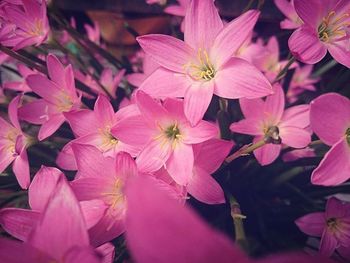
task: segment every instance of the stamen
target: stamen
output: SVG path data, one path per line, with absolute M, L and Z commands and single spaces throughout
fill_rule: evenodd
M 277 144 L 281 144 L 281 139 L 279 135 L 279 128 L 276 126 L 272 126 L 270 127 L 264 128 L 264 134 L 265 132 L 264 141 L 267 143 Z
M 197 53 L 197 63 L 195 63 L 191 61 L 183 66 L 187 74 L 193 79 L 197 81 L 201 80 L 208 81 L 209 81 L 214 78 L 216 72 L 211 62 L 208 54 L 207 51 L 200 48 Z
M 345 20 L 350 16 L 349 13 L 345 13 L 337 17 L 335 11 L 330 11 L 327 16 L 323 18 L 322 22 L 319 26 L 318 29 L 318 33 L 319 39 L 323 42 L 327 42 L 331 41 L 333 42 L 340 41 L 349 37 L 349 32 L 348 28 L 350 25 L 350 23 Z
M 350 147 L 350 128 L 348 128 L 346 132 L 346 138 L 349 145 Z

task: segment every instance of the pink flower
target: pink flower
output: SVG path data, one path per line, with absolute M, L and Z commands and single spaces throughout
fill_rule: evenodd
M 2 228 L 12 236 L 22 241 L 27 242 L 30 237 L 31 232 L 39 222 L 41 216 L 45 211 L 45 209 L 56 188 L 58 183 L 65 175 L 59 170 L 55 168 L 42 166 L 39 171 L 35 174 L 34 178 L 28 190 L 28 202 L 31 210 L 19 208 L 5 208 L 0 210 L 0 223 Z M 85 223 L 88 229 L 94 226 L 103 216 L 107 208 L 101 200 L 91 200 L 89 201 L 84 201 L 80 202 Z
M 80 99 L 75 88 L 73 72 L 71 65 L 64 67 L 58 59 L 54 55 L 50 54 L 47 58 L 47 64 L 49 79 L 45 76 L 38 74 L 31 75 L 26 78 L 28 86 L 37 94 L 42 97 L 42 98 L 23 106 L 20 110 L 19 113 L 20 118 L 31 123 L 42 125 L 38 135 L 39 140 L 43 140 L 53 134 L 61 125 L 65 120 L 64 113 L 75 109 L 80 106 Z
M 343 203 L 339 200 L 333 197 L 331 197 L 327 202 L 325 212 L 310 213 L 296 220 L 295 222 L 301 231 L 310 236 L 321 237 L 321 241 L 319 249 L 321 254 L 330 257 L 336 249 L 341 254 L 350 248 L 350 203 Z M 344 253 L 345 255 L 349 253 Z
M 241 109 L 246 119 L 240 121 L 236 123 L 231 124 L 230 128 L 232 132 L 254 135 L 253 143 L 264 140 L 267 144 L 254 151 L 254 154 L 258 161 L 262 165 L 267 165 L 273 162 L 279 155 L 283 144 L 295 148 L 305 148 L 310 142 L 311 138 L 310 133 L 306 129 L 309 125 L 309 105 L 301 105 L 292 107 L 284 111 L 285 103 L 284 94 L 282 88 L 278 85 L 275 89 L 275 94 L 268 96 L 265 101 L 258 99 L 253 100 L 241 99 L 240 102 Z
M 1 45 L 13 47 L 17 50 L 28 46 L 35 45 L 39 45 L 44 42 L 47 38 L 49 31 L 49 25 L 48 20 L 46 14 L 46 1 L 41 1 L 41 3 L 36 0 L 22 0 L 22 6 L 18 6 L 14 4 L 4 6 L 5 24 L 2 29 L 6 28 L 8 29 L 2 30 L 1 29 L 0 38 Z
M 290 162 L 295 161 L 302 158 L 309 157 L 315 157 L 316 155 L 314 151 L 314 149 L 307 147 L 303 149 L 298 149 L 290 151 L 284 154 L 283 154 L 282 158 L 284 162 Z
M 100 28 L 98 23 L 94 23 L 94 25 L 92 26 L 88 24 L 85 24 L 84 27 L 85 29 L 89 40 L 99 45 L 100 45 L 100 40 L 101 36 L 100 32 Z
M 311 103 L 310 112 L 310 120 L 311 128 L 322 141 L 332 147 L 326 154 L 317 168 L 313 171 L 311 179 L 313 184 L 324 185 L 328 186 L 341 184 L 350 178 L 350 100 L 347 98 L 335 93 L 329 93 L 320 96 Z
M 31 263 L 43 262 L 47 263 L 55 261 L 63 262 L 78 262 L 84 259 L 84 262 L 94 263 L 102 262 L 101 254 L 90 246 L 89 237 L 79 204 L 64 177 L 60 177 L 56 187 L 36 226 L 32 230 L 26 242 L 22 242 L 5 239 L 0 239 L 0 261 L 5 262 L 21 262 L 25 257 L 25 261 Z
M 186 14 L 185 23 L 184 41 L 165 35 L 159 35 L 155 34 L 138 37 L 137 40 L 145 52 L 152 56 L 154 60 L 162 66 L 143 82 L 140 88 L 155 98 L 176 97 L 184 97 L 184 113 L 193 126 L 201 120 L 211 101 L 213 94 L 230 99 L 243 98 L 258 98 L 272 93 L 271 85 L 261 73 L 253 66 L 244 60 L 232 57 L 250 34 L 258 18 L 259 11 L 249 11 L 224 26 L 212 0 L 193 0 Z
M 156 262 L 167 262 L 171 263 L 180 262 L 203 263 L 215 262 L 230 263 L 234 262 L 241 263 L 251 263 L 255 262 L 266 263 L 330 263 L 334 261 L 318 257 L 311 257 L 302 253 L 288 253 L 279 255 L 275 255 L 258 260 L 249 259 L 242 251 L 225 236 L 208 225 L 193 211 L 189 207 L 183 206 L 168 196 L 164 190 L 154 184 L 154 182 L 147 177 L 140 177 L 130 181 L 126 190 L 126 196 L 128 204 L 128 209 L 126 215 L 126 225 L 127 229 L 126 236 L 127 246 L 134 260 L 139 263 Z
M 13 99 L 9 105 L 8 110 L 9 118 L 11 123 L 9 123 L 0 117 L 0 157 L 1 155 L 0 164 L 0 173 L 2 172 L 13 162 L 12 168 L 15 175 L 20 185 L 23 189 L 27 189 L 29 185 L 30 181 L 30 174 L 27 154 L 26 149 L 29 143 L 29 138 L 22 132 L 18 118 L 18 107 L 21 97 L 22 96 L 18 96 Z
M 124 152 L 118 153 L 115 158 L 108 157 L 104 157 L 100 151 L 94 147 L 86 145 L 74 144 L 73 149 L 74 153 L 77 158 L 78 173 L 75 180 L 71 184 L 74 192 L 80 201 L 85 201 L 97 199 L 102 200 L 107 207 L 107 211 L 97 225 L 89 230 L 91 240 L 94 245 L 100 245 L 122 234 L 125 230 L 124 221 L 124 217 L 126 209 L 126 203 L 124 195 L 124 187 L 129 177 L 136 176 L 138 172 L 135 162 L 130 155 Z
M 18 91 L 20 91 L 24 93 L 26 92 L 30 92 L 32 91 L 28 85 L 27 84 L 25 80 L 26 77 L 32 74 L 36 74 L 39 73 L 35 70 L 33 70 L 22 64 L 19 64 L 17 67 L 18 72 L 20 73 L 23 78 L 19 81 L 9 81 L 4 83 L 3 88 L 6 89 Z
M 62 150 L 58 157 L 57 162 L 60 167 L 69 170 L 76 170 L 75 158 L 71 148 L 73 143 L 76 143 L 95 146 L 106 156 L 114 157 L 116 153 L 123 151 L 127 152 L 134 157 L 138 155 L 142 148 L 129 145 L 120 140 L 112 135 L 111 130 L 119 122 L 129 117 L 138 115 L 140 114 L 138 108 L 134 105 L 121 109 L 116 114 L 114 111 L 112 106 L 108 100 L 104 95 L 100 95 L 96 101 L 94 111 L 88 110 L 86 109 L 64 113 L 65 117 L 69 123 L 74 133 L 78 138 L 69 142 Z
M 295 10 L 294 5 L 294 0 L 274 0 L 275 4 L 278 8 L 286 17 L 280 24 L 281 29 L 295 29 L 300 27 L 303 23 L 302 21 Z
M 217 136 L 218 130 L 216 126 L 206 121 L 200 121 L 197 125 L 192 127 L 183 112 L 183 101 L 174 99 L 166 99 L 162 105 L 153 100 L 152 98 L 142 91 L 136 92 L 136 99 L 141 115 L 122 121 L 112 129 L 112 134 L 129 144 L 134 145 L 144 145 L 143 149 L 136 161 L 141 172 L 154 172 L 165 166 L 170 175 L 178 184 L 183 185 L 187 184 L 192 173 L 194 161 L 193 144 L 201 143 Z
M 297 96 L 304 92 L 305 90 L 314 91 L 317 89 L 314 85 L 316 83 L 321 79 L 317 78 L 312 78 L 311 75 L 313 67 L 312 65 L 307 65 L 302 67 L 297 67 L 294 73 L 289 86 L 286 96 L 289 102 L 293 103 L 297 100 Z
M 193 146 L 194 160 L 193 171 L 185 188 L 188 193 L 199 201 L 209 204 L 216 204 L 225 203 L 224 193 L 221 187 L 210 175 L 216 171 L 221 165 L 233 146 L 233 142 L 226 141 L 219 139 L 212 139 Z M 162 173 L 168 175 L 165 169 L 161 169 L 157 174 Z
M 350 2 L 347 0 L 295 0 L 294 3 L 296 11 L 301 19 L 303 20 L 304 24 L 292 34 L 289 40 L 289 47 L 293 55 L 299 60 L 308 64 L 314 64 L 320 61 L 326 54 L 328 50 L 335 60 L 344 65 L 350 67 L 349 35 L 350 25 L 350 12 L 349 14 Z
M 279 54 L 279 45 L 276 37 L 274 36 L 269 39 L 267 44 L 264 48 L 260 50 L 260 53 L 255 55 L 255 56 L 252 60 L 254 65 L 261 70 L 270 81 L 273 82 L 274 80 L 288 62 L 287 60 L 280 61 Z M 298 64 L 294 63 L 288 68 L 290 69 L 295 68 Z
M 116 99 L 116 95 L 117 89 L 123 78 L 125 74 L 126 70 L 124 69 L 120 70 L 114 75 L 111 68 L 107 68 L 102 71 L 100 79 L 100 82 L 112 96 L 115 100 Z M 107 95 L 103 90 L 99 92 L 102 93 L 105 95 Z

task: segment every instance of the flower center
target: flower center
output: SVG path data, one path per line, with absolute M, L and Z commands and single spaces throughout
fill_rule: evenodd
M 349 145 L 350 147 L 350 128 L 348 128 L 346 132 L 346 138 Z
M 337 219 L 335 218 L 330 218 L 328 219 L 327 219 L 326 223 L 328 228 L 332 231 L 333 231 L 333 232 L 337 230 L 337 228 L 339 225 L 339 223 Z
M 185 65 L 184 66 L 187 75 L 188 75 L 193 79 L 197 81 L 201 80 L 204 81 L 209 81 L 215 77 L 216 72 L 209 58 L 207 51 L 200 48 L 198 51 L 197 58 L 196 62 L 190 62 Z
M 35 19 L 34 24 L 33 24 L 30 26 L 28 26 L 28 34 L 31 36 L 40 36 L 44 35 L 44 30 L 42 20 L 39 19 Z
M 343 40 L 349 38 L 349 27 L 350 23 L 347 21 L 349 17 L 349 13 L 345 13 L 339 16 L 336 16 L 336 12 L 335 11 L 331 11 L 325 18 L 324 16 L 322 23 L 319 25 L 318 30 L 318 34 L 319 38 L 322 42 L 337 41 Z
M 61 112 L 66 112 L 70 111 L 73 105 L 73 102 L 70 96 L 63 91 L 56 97 L 57 101 L 57 109 Z
M 167 138 L 171 140 L 175 140 L 179 138 L 181 135 L 180 136 L 180 131 L 176 122 L 175 124 L 171 125 L 164 130 L 164 132 Z
M 112 127 L 108 126 L 107 125 L 105 129 L 101 129 L 100 127 L 99 132 L 101 133 L 102 137 L 102 142 L 100 146 L 101 150 L 103 151 L 107 151 L 114 147 L 114 146 L 118 144 L 119 140 L 112 135 L 110 131 Z
M 281 144 L 281 139 L 279 135 L 279 128 L 276 126 L 271 126 L 264 129 L 264 131 L 265 136 L 264 137 L 264 141 L 267 143 L 277 144 Z

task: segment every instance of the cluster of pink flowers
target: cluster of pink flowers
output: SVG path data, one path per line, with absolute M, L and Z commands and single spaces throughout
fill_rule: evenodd
M 183 40 L 170 35 L 152 34 L 136 37 L 142 49 L 135 56 L 132 70 L 120 68 L 116 70 L 100 56 L 95 56 L 103 68 L 97 78 L 93 67 L 81 68 L 69 57 L 74 53 L 69 45 L 72 40 L 66 31 L 56 40 L 69 54 L 48 52 L 39 68 L 10 61 L 20 77 L 4 81 L 0 90 L 0 104 L 6 104 L 10 100 L 7 107 L 8 116 L 0 117 L 0 172 L 4 172 L 12 163 L 12 170 L 21 188 L 28 191 L 29 208 L 6 207 L 0 210 L 0 226 L 15 239 L 0 238 L 0 262 L 51 262 L 113 262 L 116 251 L 111 241 L 125 233 L 127 245 L 133 259 L 138 262 L 331 262 L 329 258 L 337 251 L 342 257 L 350 259 L 350 204 L 331 197 L 327 200 L 326 211 L 308 214 L 296 220 L 297 226 L 306 234 L 321 238 L 319 247 L 321 255 L 310 256 L 301 252 L 277 255 L 253 261 L 225 236 L 210 227 L 185 204 L 190 196 L 201 202 L 212 205 L 225 203 L 228 198 L 222 187 L 212 176 L 224 163 L 252 152 L 260 166 L 270 165 L 286 150 L 283 160 L 290 161 L 317 155 L 310 146 L 314 135 L 330 148 L 311 175 L 311 184 L 336 187 L 350 179 L 350 99 L 337 93 L 328 93 L 317 97 L 309 103 L 301 102 L 300 95 L 306 91 L 315 92 L 320 77 L 312 75 L 313 66 L 299 63 L 314 64 L 320 61 L 328 51 L 335 60 L 350 68 L 350 2 L 346 0 L 275 0 L 275 4 L 288 18 L 281 23 L 281 29 L 295 29 L 289 40 L 289 46 L 293 59 L 281 60 L 277 37 L 266 40 L 254 36 L 253 30 L 261 11 L 251 9 L 228 23 L 223 22 L 213 0 L 182 1 L 177 5 L 167 6 L 164 11 L 169 14 L 184 17 L 181 27 L 184 34 Z M 46 2 L 42 0 L 20 0 L 0 2 L 0 46 L 16 54 L 16 50 L 43 44 L 50 33 Z M 220 139 L 220 123 L 205 117 L 209 107 L 217 98 L 223 106 L 230 100 L 238 102 L 243 118 L 234 120 L 229 127 L 234 138 L 239 134 L 250 135 L 252 144 L 237 149 L 235 141 Z M 39 170 L 31 168 L 27 151 L 36 145 L 58 141 L 61 145 L 56 160 L 57 168 L 42 166 Z M 102 48 L 99 25 L 85 27 L 91 45 Z M 62 140 L 56 135 L 62 128 L 71 130 L 71 138 Z M 123 89 L 128 96 L 116 105 L 118 89 Z M 289 84 L 284 77 L 290 69 L 294 71 Z M 66 179 L 70 170 L 76 172 L 74 178 Z M 141 67 L 136 65 L 139 59 L 143 62 Z M 127 90 L 129 83 L 136 88 Z M 78 89 L 82 84 L 87 90 Z

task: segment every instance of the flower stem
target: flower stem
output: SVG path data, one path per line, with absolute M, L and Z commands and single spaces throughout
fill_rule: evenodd
M 294 56 L 290 57 L 288 62 L 282 70 L 281 70 L 273 81 L 272 84 L 275 84 L 276 83 L 283 78 L 286 74 L 289 68 L 296 60 Z
M 249 154 L 255 150 L 265 145 L 266 144 L 265 140 L 261 140 L 256 143 L 248 145 L 246 145 L 241 148 L 237 151 L 225 159 L 225 162 L 228 163 L 232 162 L 232 161 L 241 156 L 244 156 Z

